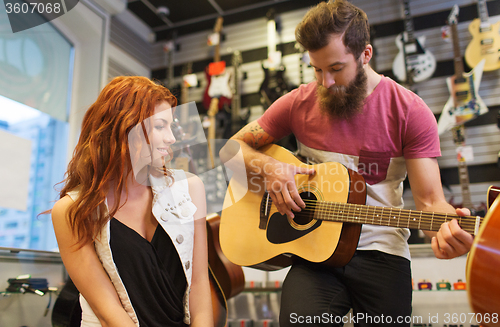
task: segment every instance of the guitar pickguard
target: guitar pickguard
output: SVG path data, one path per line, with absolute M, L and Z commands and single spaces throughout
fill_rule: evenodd
M 312 226 L 306 229 L 302 230 L 294 228 L 289 222 L 287 216 L 276 212 L 270 217 L 269 222 L 267 228 L 267 232 L 266 236 L 269 242 L 273 244 L 278 244 L 287 243 L 300 238 L 308 234 L 317 228 L 321 225 L 322 221 L 316 220 Z
M 396 44 L 399 49 L 398 53 L 394 60 L 392 69 L 396 78 L 402 82 L 408 82 L 407 69 L 412 75 L 412 80 L 417 83 L 431 78 L 436 68 L 436 59 L 432 53 L 424 48 L 425 40 L 425 35 L 415 39 L 414 43 L 406 43 L 404 36 L 405 33 L 401 33 L 396 39 Z
M 285 215 L 281 215 L 278 211 L 272 214 L 268 222 L 266 236 L 269 242 L 275 244 L 280 244 L 290 242 L 308 234 L 320 226 L 322 221 L 313 219 L 315 210 L 313 202 L 317 200 L 316 196 L 310 192 L 304 192 L 299 194 L 306 204 L 306 208 L 299 212 L 294 213 L 295 216 L 292 220 Z
M 448 77 L 446 80 L 450 96 L 439 118 L 438 125 L 438 132 L 440 135 L 446 131 L 457 125 L 462 124 L 489 111 L 484 102 L 478 93 L 483 71 L 485 61 L 483 60 L 472 70 L 468 73 L 465 73 L 457 79 L 455 76 Z

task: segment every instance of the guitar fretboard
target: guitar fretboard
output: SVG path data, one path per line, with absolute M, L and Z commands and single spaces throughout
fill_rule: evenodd
M 314 219 L 342 222 L 360 223 L 383 226 L 426 230 L 431 231 L 438 231 L 441 225 L 456 218 L 461 228 L 472 234 L 476 233 L 483 218 L 478 216 L 460 216 L 452 214 L 448 214 L 384 207 L 334 202 L 315 201 L 312 205 L 314 208 Z
M 489 17 L 487 7 L 486 0 L 479 0 L 477 4 L 481 23 L 481 29 L 483 26 L 488 27 L 490 26 L 489 21 Z
M 458 24 L 454 23 L 450 25 L 450 27 L 452 36 L 454 53 L 454 65 L 455 75 L 458 77 L 462 77 L 462 76 L 464 72 L 464 67 L 460 50 L 457 25 Z
M 414 31 L 413 19 L 412 19 L 410 11 L 410 3 L 409 5 L 410 0 L 405 0 L 404 3 L 404 9 L 405 19 L 404 17 L 405 30 L 407 33 L 407 42 L 409 43 L 413 43 L 415 42 Z

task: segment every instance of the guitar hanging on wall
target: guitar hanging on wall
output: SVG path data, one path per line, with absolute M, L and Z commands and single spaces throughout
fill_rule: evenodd
M 436 68 L 436 60 L 433 54 L 428 50 L 424 48 L 426 36 L 421 36 L 415 39 L 414 32 L 413 20 L 410 13 L 410 8 L 409 4 L 410 0 L 404 0 L 404 10 L 405 16 L 404 21 L 405 31 L 397 36 L 395 42 L 399 50 L 397 55 L 394 60 L 392 69 L 394 74 L 399 81 L 404 82 L 411 86 L 416 83 L 426 80 L 432 76 Z
M 226 63 L 220 59 L 220 53 L 221 33 L 223 21 L 223 17 L 218 17 L 215 24 L 213 32 L 209 38 L 209 44 L 214 46 L 214 61 L 205 69 L 206 77 L 208 82 L 203 97 L 203 106 L 208 111 L 213 104 L 212 99 L 217 98 L 218 99 L 217 108 L 218 110 L 231 105 L 232 92 L 229 83 L 230 75 L 226 70 Z
M 484 71 L 492 71 L 500 68 L 500 36 L 499 32 L 500 26 L 500 21 L 494 24 L 490 24 L 487 7 L 486 0 L 478 0 L 477 4 L 478 8 L 479 18 L 474 19 L 469 25 L 469 31 L 473 38 L 468 45 L 465 52 L 465 60 L 470 67 L 476 67 L 483 58 L 485 60 Z
M 241 105 L 241 87 L 240 66 L 242 62 L 242 56 L 240 50 L 234 50 L 232 58 L 232 63 L 234 70 L 234 93 L 232 98 L 231 109 L 231 123 L 225 132 L 223 136 L 224 139 L 228 139 L 246 125 L 251 114 L 250 109 L 242 110 Z
M 464 124 L 453 127 L 451 130 L 453 137 L 454 144 L 457 146 L 457 160 L 459 179 L 462 197 L 462 203 L 459 204 L 453 203 L 453 198 L 449 201 L 451 205 L 457 208 L 468 208 L 472 211 L 474 215 L 484 216 L 486 211 L 485 205 L 479 207 L 475 207 L 472 202 L 469 184 L 469 177 L 467 163 L 467 152 L 473 153 L 470 147 L 465 146 L 465 129 Z M 471 153 L 468 157 L 472 157 Z
M 266 110 L 274 101 L 289 91 L 289 87 L 286 82 L 284 76 L 285 68 L 281 62 L 281 58 L 282 54 L 281 51 L 276 51 L 276 28 L 275 13 L 273 9 L 270 9 L 266 15 L 268 19 L 267 25 L 268 43 L 268 58 L 266 62 L 267 66 L 266 68 L 263 62 L 262 67 L 265 76 L 260 88 L 261 102 Z
M 448 18 L 448 22 L 452 36 L 454 53 L 454 62 L 455 74 L 446 80 L 450 96 L 439 118 L 438 125 L 438 133 L 440 134 L 451 129 L 453 127 L 464 123 L 475 118 L 479 115 L 486 113 L 488 109 L 478 93 L 483 71 L 485 60 L 481 60 L 477 66 L 468 73 L 464 73 L 464 65 L 460 51 L 457 26 L 459 9 L 458 5 L 454 5 Z

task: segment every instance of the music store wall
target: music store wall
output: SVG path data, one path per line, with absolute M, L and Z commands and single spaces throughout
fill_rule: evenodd
M 380 73 L 397 80 L 402 74 L 392 70 L 401 48 L 396 41 L 399 34 L 408 29 L 407 21 L 411 19 L 413 27 L 411 31 L 426 53 L 432 55 L 428 69 L 432 70 L 432 74 L 415 76 L 415 83 L 410 87 L 426 102 L 438 119 L 450 96 L 446 79 L 454 74 L 454 49 L 452 39 L 445 28 L 452 8 L 456 3 L 459 7 L 456 25 L 458 33 L 458 47 L 466 73 L 472 69 L 463 58 L 467 47 L 473 38 L 468 29 L 473 20 L 480 17 L 476 1 L 466 0 L 446 0 L 442 1 L 424 0 L 352 0 L 367 13 L 372 27 L 372 41 L 375 51 L 372 65 Z M 500 69 L 496 69 L 483 72 L 478 91 L 488 109 L 485 113 L 465 124 L 465 143 L 473 149 L 473 161 L 467 160 L 469 179 L 468 187 L 473 205 L 479 207 L 485 202 L 487 187 L 492 184 L 500 185 L 500 169 L 498 165 L 498 154 L 500 150 L 500 131 L 497 125 L 497 118 L 500 107 Z M 241 51 L 240 75 L 241 108 L 251 110 L 250 120 L 256 119 L 266 107 L 260 91 L 266 74 L 261 65 L 268 57 L 268 18 L 263 11 L 262 18 L 222 27 L 220 49 L 221 59 L 226 61 L 230 72 L 234 51 Z M 207 82 L 204 69 L 213 60 L 214 48 L 207 45 L 207 36 L 214 31 L 206 31 L 176 37 L 172 51 L 165 52 L 165 45 L 168 40 L 157 41 L 150 49 L 147 56 L 137 54 L 152 70 L 152 77 L 162 80 L 168 85 L 179 85 L 187 64 L 191 64 L 192 72 L 198 76 L 199 85 L 189 88 L 189 101 L 195 101 L 201 114 L 207 112 L 202 103 Z M 276 27 L 276 49 L 282 52 L 282 63 L 285 79 L 290 88 L 314 79 L 313 70 L 301 61 L 302 53 L 295 45 L 294 28 L 308 9 L 275 13 Z M 443 183 L 446 187 L 447 198 L 460 205 L 464 185 L 460 182 L 457 158 L 457 146 L 454 142 L 451 130 L 441 134 L 442 157 L 438 159 L 442 172 Z M 145 46 L 139 42 L 125 41 L 127 33 L 112 28 L 111 41 L 131 53 L 138 53 L 138 49 Z M 484 1 L 489 14 L 488 19 L 492 25 L 500 21 L 500 0 Z M 406 207 L 410 209 L 414 207 L 410 191 L 405 193 Z M 494 39 L 499 38 L 497 29 Z

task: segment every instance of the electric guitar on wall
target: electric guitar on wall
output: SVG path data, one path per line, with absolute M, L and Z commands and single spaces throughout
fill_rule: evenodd
M 220 233 L 220 242 L 222 250 L 227 258 L 237 265 L 253 267 L 266 270 L 280 269 L 291 264 L 290 253 L 309 261 L 337 267 L 343 266 L 349 262 L 357 247 L 362 223 L 384 226 L 438 231 L 443 222 L 457 219 L 460 226 L 469 233 L 476 234 L 483 218 L 471 216 L 462 217 L 452 214 L 437 213 L 386 207 L 365 206 L 366 194 L 366 186 L 362 176 L 339 163 L 331 162 L 314 165 L 308 165 L 301 162 L 290 152 L 272 143 L 262 148 L 262 152 L 280 161 L 302 167 L 315 168 L 315 175 L 294 175 L 298 191 L 306 204 L 306 208 L 296 213 L 293 219 L 279 213 L 266 190 L 265 182 L 258 176 L 252 176 L 248 183 L 233 177 L 229 184 L 221 216 Z M 239 201 L 233 203 L 234 195 L 243 195 Z
M 469 73 L 464 73 L 464 66 L 460 50 L 458 36 L 457 26 L 459 7 L 455 4 L 448 18 L 448 22 L 452 35 L 454 54 L 454 62 L 455 74 L 446 79 L 450 97 L 444 107 L 438 122 L 438 133 L 441 134 L 455 126 L 462 124 L 473 119 L 479 115 L 486 113 L 488 109 L 478 93 L 485 60 L 481 60 Z
M 474 67 L 478 65 L 481 60 L 485 58 L 484 71 L 492 71 L 500 68 L 500 36 L 499 32 L 500 26 L 500 21 L 493 24 L 490 23 L 487 9 L 486 0 L 478 0 L 478 8 L 479 18 L 474 19 L 469 25 L 469 31 L 473 38 L 468 45 L 465 51 L 465 60 L 470 67 Z
M 486 211 L 484 207 L 478 207 L 474 206 L 471 199 L 471 195 L 469 185 L 469 177 L 467 164 L 467 160 L 465 154 L 461 152 L 465 150 L 465 128 L 463 124 L 452 128 L 453 139 L 454 143 L 457 147 L 457 159 L 459 178 L 460 185 L 461 189 L 462 199 L 462 203 L 458 204 L 453 203 L 453 199 L 449 200 L 450 204 L 456 208 L 468 208 L 474 211 L 474 214 L 477 215 L 484 216 Z
M 212 101 L 214 98 L 218 98 L 217 108 L 221 110 L 225 106 L 230 106 L 232 94 L 229 84 L 230 74 L 225 69 L 226 65 L 225 62 L 220 60 L 220 53 L 221 33 L 223 21 L 223 17 L 218 17 L 215 24 L 213 32 L 210 39 L 215 43 L 214 48 L 214 62 L 207 67 L 205 71 L 208 83 L 203 96 L 203 106 L 207 111 L 213 105 Z
M 234 50 L 232 58 L 232 63 L 234 70 L 234 93 L 232 98 L 231 109 L 231 123 L 227 129 L 224 133 L 223 138 L 228 139 L 241 129 L 241 128 L 247 124 L 251 113 L 249 109 L 242 110 L 241 105 L 241 83 L 240 70 L 240 66 L 242 62 L 242 56 L 240 50 Z
M 265 75 L 264 80 L 260 86 L 261 102 L 266 110 L 274 101 L 275 101 L 280 97 L 288 92 L 289 88 L 284 77 L 285 68 L 281 63 L 281 52 L 276 50 L 276 29 L 275 12 L 271 8 L 266 15 L 268 19 L 267 25 L 268 43 L 268 59 L 267 61 L 268 67 L 262 66 Z
M 422 36 L 415 38 L 414 33 L 413 20 L 410 13 L 410 8 L 409 4 L 410 0 L 404 0 L 404 9 L 405 17 L 404 21 L 405 31 L 397 36 L 395 42 L 399 50 L 399 51 L 393 62 L 393 72 L 399 81 L 405 82 L 411 86 L 414 83 L 418 83 L 431 77 L 436 69 L 436 61 L 434 55 L 428 50 L 424 48 L 426 36 Z

